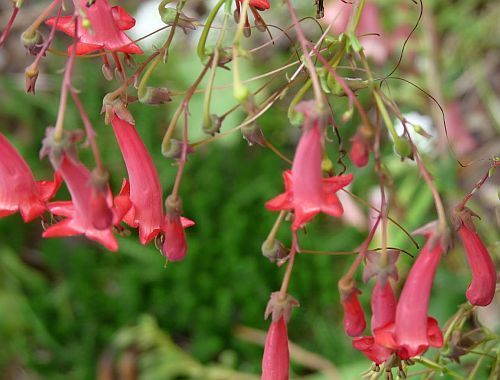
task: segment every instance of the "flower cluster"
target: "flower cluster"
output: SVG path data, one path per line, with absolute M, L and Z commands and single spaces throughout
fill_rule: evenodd
M 401 377 L 405 376 L 406 365 L 432 347 L 439 348 L 447 343 L 438 321 L 428 314 L 434 279 L 442 257 L 449 249 L 448 221 L 441 197 L 406 127 L 407 122 L 395 104 L 374 82 L 367 56 L 381 65 L 395 49 L 387 44 L 363 47 L 356 36 L 372 37 L 382 31 L 377 6 L 360 1 L 340 18 L 336 38 L 324 37 L 315 47 L 305 36 L 291 1 L 285 1 L 296 34 L 283 30 L 290 41 L 296 38 L 299 59 L 285 68 L 300 66 L 281 88 L 259 105 L 256 93 L 251 92 L 240 77 L 239 60 L 247 56 L 239 37 L 250 37 L 252 28 L 268 32 L 271 41 L 262 46 L 274 44 L 275 40 L 261 14 L 272 7 L 268 0 L 218 1 L 203 24 L 183 13 L 184 1 L 178 2 L 176 9 L 166 5 L 171 1 L 159 1 L 159 15 L 170 34 L 164 45 L 158 48 L 140 65 L 135 66 L 131 56 L 143 54 L 141 47 L 124 33 L 135 26 L 135 20 L 122 6 L 112 6 L 108 0 L 73 0 L 72 13 L 67 14 L 62 0 L 54 0 L 22 35 L 23 44 L 36 59 L 26 70 L 26 90 L 34 94 L 40 61 L 47 53 L 57 30 L 65 33 L 73 41 L 68 46 L 58 114 L 54 127 L 47 128 L 40 153 L 41 158 L 47 157 L 54 171 L 53 180 L 36 180 L 26 161 L 4 134 L 0 133 L 0 218 L 19 212 L 25 223 L 42 218 L 45 238 L 84 236 L 111 251 L 119 250 L 117 235 L 125 235 L 126 226 L 137 230 L 139 242 L 144 246 L 153 242 L 168 261 L 182 261 L 187 255 L 185 228 L 195 225 L 193 221 L 184 217 L 180 187 L 188 158 L 199 146 L 218 138 L 226 116 L 209 113 L 217 69 L 232 67 L 234 97 L 247 117 L 242 124 L 227 133 L 238 130 L 250 144 L 269 148 L 291 165 L 283 169 L 284 191 L 265 202 L 265 208 L 279 215 L 262 246 L 262 253 L 278 266 L 286 265 L 281 288 L 271 294 L 265 313 L 265 319 L 271 318 L 263 352 L 262 380 L 287 380 L 290 376 L 290 357 L 288 327 L 293 308 L 300 305 L 288 292 L 297 255 L 307 251 L 301 249 L 302 237 L 323 213 L 328 223 L 339 223 L 351 207 L 340 198 L 341 193 L 354 195 L 347 189 L 354 181 L 352 169 L 367 167 L 372 159 L 380 191 L 380 207 L 362 201 L 376 213 L 376 220 L 359 249 L 348 253 L 355 259 L 338 283 L 344 330 L 354 348 L 390 373 L 396 367 Z M 393 183 L 381 157 L 381 144 L 385 143 L 383 122 L 400 159 L 412 159 L 432 193 L 438 220 L 416 231 L 425 236 L 425 243 L 405 276 L 399 276 L 398 265 L 403 248 L 390 248 L 389 219 L 406 232 L 399 224 L 389 217 Z M 125 179 L 107 170 L 95 140 L 96 135 L 72 82 L 75 61 L 84 56 L 103 59 L 102 74 L 108 80 L 118 79 L 119 87 L 103 97 L 103 119 L 115 136 L 109 144 L 117 144 L 127 173 Z M 487 175 L 453 212 L 452 222 L 465 248 L 473 279 L 464 295 L 473 306 L 487 306 L 493 301 L 497 279 L 495 264 L 471 220 L 475 214 L 464 204 L 486 180 Z M 166 62 L 176 29 L 182 29 L 186 34 L 200 26 L 204 26 L 197 51 L 204 68 L 190 88 L 182 93 L 148 85 L 155 68 Z M 153 159 L 141 137 L 141 126 L 137 126 L 128 104 L 138 101 L 144 105 L 163 105 L 181 93 L 183 97 L 171 119 L 161 144 L 162 155 L 175 161 L 177 173 L 171 190 L 167 196 Z M 297 83 L 303 86 L 295 95 L 288 110 L 290 124 L 299 126 L 293 162 L 272 145 L 256 121 L 267 109 L 286 97 Z M 204 92 L 202 131 L 210 137 L 194 143 L 190 140 L 190 100 L 198 92 Z M 78 109 L 86 132 L 65 128 L 65 114 L 70 96 Z M 370 296 L 371 318 L 367 321 L 356 276 L 362 266 L 364 283 L 373 282 Z M 338 119 L 330 102 L 330 96 L 347 96 L 349 109 Z M 336 71 L 343 60 L 363 70 L 352 70 L 366 78 L 343 77 Z M 224 47 L 232 6 L 237 26 L 231 48 Z M 351 140 L 343 140 L 338 120 L 346 124 L 352 119 L 357 108 L 360 120 L 347 134 Z M 90 146 L 95 163 L 94 169 L 79 160 L 78 150 Z M 366 113 L 357 95 L 359 90 L 366 90 L 375 110 Z M 5 40 L 23 1 L 15 1 L 13 15 L 7 29 L 0 37 L 0 46 Z M 284 224 L 291 239 L 290 249 L 276 237 Z M 215 46 L 206 48 L 207 35 L 215 30 L 221 32 Z M 225 11 L 222 26 L 216 28 L 211 24 L 224 4 Z M 405 131 L 399 136 L 391 119 L 390 112 L 401 121 Z M 62 183 L 67 188 L 69 199 L 55 198 Z M 43 23 L 52 33 L 46 41 L 37 29 Z M 323 0 L 315 1 L 318 17 L 324 13 Z M 381 233 L 381 248 L 372 248 L 376 233 Z M 339 3 L 326 8 L 327 16 L 336 8 L 345 6 Z M 306 100 L 311 89 L 315 100 Z M 118 191 L 110 185 L 122 182 Z M 206 82 L 206 88 L 200 91 L 199 85 Z M 281 75 L 281 70 L 274 70 L 272 75 Z M 253 14 L 254 26 L 248 20 Z M 85 135 L 85 144 L 79 144 Z

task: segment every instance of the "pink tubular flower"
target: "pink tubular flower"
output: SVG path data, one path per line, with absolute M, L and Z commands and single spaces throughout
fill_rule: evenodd
M 74 16 L 68 16 L 60 17 L 56 24 L 56 28 L 73 37 L 78 37 L 76 48 L 76 55 L 83 55 L 94 51 L 103 50 L 114 52 L 120 52 L 128 54 L 142 54 L 142 50 L 126 36 L 123 30 L 127 30 L 131 28 L 135 25 L 135 20 L 122 8 L 118 6 L 112 7 L 109 5 L 108 0 L 96 0 L 93 5 L 87 6 L 87 0 L 73 0 L 74 5 L 77 13 L 81 12 L 84 16 L 78 15 L 77 36 L 75 36 L 75 31 Z M 52 25 L 57 21 L 54 17 L 46 21 L 47 25 Z M 89 23 L 90 27 L 83 25 L 82 21 L 83 16 Z
M 351 147 L 349 151 L 349 156 L 354 165 L 358 167 L 363 167 L 367 165 L 369 160 L 370 149 L 370 145 L 369 138 L 364 130 L 362 126 L 351 139 Z
M 394 322 L 397 302 L 390 282 L 387 279 L 383 285 L 378 279 L 372 291 L 371 304 L 372 313 L 371 324 L 372 333 L 381 327 Z M 377 343 L 376 339 L 372 336 L 368 336 L 353 339 L 353 347 L 363 353 L 368 358 L 377 364 L 380 364 L 384 362 L 393 354 L 394 351 Z
M 54 237 L 84 235 L 88 238 L 100 243 L 108 249 L 115 252 L 118 248 L 118 244 L 112 232 L 112 225 L 120 223 L 124 213 L 129 207 L 127 200 L 122 197 L 117 197 L 115 203 L 117 207 L 113 210 L 113 202 L 111 193 L 107 185 L 104 194 L 92 184 L 92 176 L 88 169 L 81 163 L 70 158 L 67 154 L 63 153 L 58 169 L 65 182 L 70 193 L 72 201 L 52 202 L 47 206 L 53 214 L 67 218 L 47 228 L 43 233 L 42 237 Z
M 147 149 L 133 125 L 128 122 L 121 119 L 115 114 L 111 121 L 113 129 L 123 156 L 129 177 L 129 182 L 125 179 L 120 194 L 129 197 L 132 205 L 124 220 L 130 227 L 139 227 L 139 237 L 141 244 L 148 244 L 161 230 L 164 218 L 163 214 L 162 191 L 157 171 Z
M 291 170 L 284 173 L 285 192 L 279 195 L 266 203 L 266 208 L 273 211 L 286 210 L 294 210 L 295 216 L 292 227 L 296 231 L 312 219 L 320 212 L 339 218 L 343 212 L 342 206 L 335 193 L 342 188 L 348 185 L 352 180 L 352 174 L 323 178 L 321 164 L 323 153 L 323 145 L 319 119 L 315 119 L 312 123 L 305 122 L 303 133 L 298 145 Z
M 443 246 L 433 233 L 427 235 L 427 241 L 409 273 L 398 302 L 395 317 L 395 322 L 374 330 L 376 342 L 397 352 L 400 359 L 407 359 L 422 354 L 430 347 L 442 347 L 443 337 L 436 320 L 428 316 L 428 310 L 430 294 L 435 273 L 443 251 Z
M 465 248 L 472 275 L 472 280 L 466 292 L 466 296 L 471 304 L 479 306 L 486 306 L 491 303 L 495 294 L 497 275 L 495 265 L 479 235 L 476 232 L 472 220 L 473 212 L 467 208 L 465 208 L 456 214 L 458 225 L 458 232 Z
M 128 225 L 139 228 L 139 237 L 141 244 L 146 244 L 161 233 L 162 237 L 161 252 L 171 261 L 179 261 L 185 257 L 187 249 L 184 228 L 194 225 L 193 221 L 180 216 L 180 209 L 164 217 L 162 198 L 162 190 L 157 171 L 147 149 L 133 125 L 114 114 L 111 123 L 125 162 L 130 182 L 125 179 L 120 194 L 129 198 L 132 205 L 123 219 Z
M 60 176 L 56 173 L 53 181 L 35 181 L 32 173 L 29 167 L 23 158 L 4 136 L 0 132 L 0 218 L 14 213 L 20 211 L 22 217 L 25 222 L 29 222 L 39 216 L 47 210 L 46 202 L 53 197 L 62 182 Z
M 275 322 L 273 321 L 270 326 L 266 339 L 262 364 L 262 380 L 289 380 L 289 354 L 287 328 L 284 316 L 282 316 Z
M 371 328 L 372 332 L 394 321 L 397 304 L 396 298 L 390 282 L 387 280 L 384 285 L 379 281 L 376 282 L 372 292 L 371 303 L 372 314 L 371 323 Z
M 363 332 L 366 327 L 366 322 L 364 312 L 360 302 L 358 296 L 362 292 L 358 289 L 354 287 L 347 291 L 341 290 L 341 300 L 344 312 L 344 317 L 343 321 L 345 333 L 349 336 L 354 337 L 360 336 Z
M 171 218 L 167 215 L 165 218 L 163 228 L 163 233 L 162 254 L 170 261 L 180 261 L 185 258 L 187 251 L 187 244 L 184 229 L 193 225 L 194 225 L 194 222 L 186 218 L 178 216 Z

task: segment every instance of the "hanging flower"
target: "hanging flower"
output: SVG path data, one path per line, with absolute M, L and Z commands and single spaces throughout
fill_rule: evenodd
M 129 211 L 124 217 L 124 221 L 133 228 L 139 227 L 139 237 L 141 244 L 148 244 L 161 230 L 163 222 L 163 211 L 162 190 L 157 171 L 147 149 L 135 128 L 132 124 L 121 119 L 115 114 L 111 120 L 112 126 L 123 156 L 127 169 L 129 180 L 124 180 L 120 194 L 129 197 L 132 205 Z
M 396 350 L 400 359 L 407 359 L 422 354 L 430 347 L 441 347 L 443 340 L 437 321 L 432 318 L 428 317 L 428 310 L 430 294 L 435 273 L 444 249 L 438 236 L 434 226 L 429 225 L 423 231 L 426 235 L 427 241 L 412 267 L 402 290 L 396 309 L 395 322 L 387 325 L 374 331 L 376 341 L 386 347 Z
M 56 28 L 72 37 L 78 37 L 76 45 L 76 55 L 83 55 L 95 51 L 104 50 L 114 52 L 120 52 L 128 54 L 142 54 L 142 50 L 126 36 L 123 30 L 127 30 L 131 28 L 135 25 L 135 20 L 122 8 L 118 6 L 112 8 L 107 0 L 96 0 L 91 6 L 87 6 L 87 0 L 73 0 L 76 11 L 79 14 L 77 18 L 77 35 L 75 36 L 75 31 L 74 16 L 68 16 L 60 17 L 56 24 Z M 45 22 L 51 26 L 56 22 L 56 18 L 51 18 Z M 68 50 L 72 49 L 71 45 Z
M 469 208 L 465 208 L 456 212 L 455 216 L 458 232 L 466 251 L 467 257 L 472 275 L 472 280 L 466 292 L 466 296 L 471 304 L 479 306 L 486 306 L 491 303 L 495 294 L 497 275 L 494 262 L 480 237 L 475 230 L 471 217 L 475 215 Z
M 185 258 L 187 251 L 187 244 L 184 229 L 195 224 L 194 222 L 181 216 L 182 206 L 180 198 L 176 196 L 175 200 L 172 200 L 172 196 L 168 196 L 165 202 L 166 210 L 166 214 L 162 228 L 162 236 L 161 253 L 170 261 L 180 261 Z
M 124 181 L 120 195 L 129 198 L 132 205 L 123 220 L 130 226 L 139 228 L 139 239 L 142 244 L 147 244 L 161 233 L 160 248 L 164 256 L 171 261 L 179 261 L 185 257 L 187 249 L 184 228 L 194 225 L 194 222 L 181 216 L 181 208 L 180 204 L 173 206 L 164 217 L 162 198 L 162 190 L 158 174 L 151 157 L 135 128 L 130 122 L 121 119 L 117 114 L 113 114 L 111 123 L 126 165 L 129 179 Z
M 349 336 L 354 337 L 360 336 L 366 328 L 366 324 L 365 315 L 358 297 L 361 293 L 361 292 L 357 287 L 353 287 L 347 290 L 339 288 L 341 295 L 341 301 L 344 312 L 343 324 L 345 333 Z
M 119 224 L 127 208 L 127 200 L 118 196 L 114 207 L 111 193 L 107 185 L 104 192 L 101 186 L 96 186 L 89 170 L 80 162 L 73 159 L 67 153 L 62 153 L 58 169 L 71 195 L 71 201 L 62 201 L 49 203 L 48 208 L 54 214 L 65 218 L 65 219 L 47 228 L 43 233 L 42 237 L 54 237 L 84 235 L 88 238 L 101 244 L 111 251 L 117 251 L 118 243 L 112 232 L 113 225 Z
M 365 127 L 360 127 L 356 133 L 351 139 L 351 147 L 349 151 L 349 156 L 354 165 L 358 167 L 363 167 L 367 165 L 369 160 L 370 148 L 370 133 Z
M 289 380 L 289 352 L 288 343 L 287 326 L 283 316 L 276 322 L 272 322 L 270 326 L 266 339 L 262 364 L 262 380 Z
M 7 216 L 19 211 L 24 221 L 28 222 L 39 216 L 47 210 L 46 202 L 53 197 L 61 183 L 61 177 L 56 173 L 53 181 L 35 181 L 30 168 L 18 151 L 13 147 L 3 134 L 0 133 L 0 217 Z
M 284 296 L 279 292 L 273 292 L 271 296 L 266 308 L 265 315 L 265 319 L 272 315 L 272 321 L 266 339 L 262 364 L 262 380 L 289 380 L 289 352 L 288 343 L 287 324 L 291 315 L 292 308 L 299 306 L 298 301 L 289 295 Z
M 342 206 L 335 193 L 352 182 L 352 174 L 323 178 L 321 164 L 323 156 L 323 143 L 319 117 L 305 113 L 306 117 L 302 135 L 297 148 L 293 162 L 292 169 L 284 172 L 285 193 L 279 195 L 266 203 L 266 208 L 273 211 L 286 210 L 293 210 L 295 215 L 294 221 L 292 226 L 293 230 L 297 230 L 312 219 L 320 212 L 336 217 L 342 216 L 343 210 Z M 306 109 L 307 104 L 301 108 Z
M 396 264 L 400 252 L 396 250 L 387 250 L 387 261 L 381 266 L 381 255 L 379 252 L 369 251 L 367 255 L 367 264 L 364 269 L 363 278 L 367 282 L 371 277 L 376 276 L 376 280 L 371 297 L 371 308 L 372 312 L 371 325 L 372 334 L 375 335 L 375 331 L 388 325 L 393 324 L 395 317 L 397 302 L 389 277 L 397 280 L 398 276 Z M 374 336 L 356 337 L 352 343 L 354 348 L 362 352 L 368 358 L 377 364 L 381 364 L 391 357 L 395 351 L 380 344 L 376 340 Z

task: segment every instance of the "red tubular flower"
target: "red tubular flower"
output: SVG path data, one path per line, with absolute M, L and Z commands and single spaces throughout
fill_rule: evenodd
M 87 6 L 87 0 L 72 0 L 76 9 L 85 14 L 85 19 L 89 21 L 91 27 L 87 27 L 82 24 L 82 16 L 78 16 L 77 36 L 75 36 L 75 31 L 74 16 L 68 16 L 60 17 L 56 24 L 56 28 L 72 37 L 78 37 L 76 48 L 76 55 L 83 55 L 94 51 L 103 50 L 114 52 L 120 52 L 128 54 L 142 54 L 142 50 L 126 36 L 123 30 L 127 30 L 131 28 L 135 25 L 135 20 L 122 8 L 118 6 L 112 7 L 109 5 L 108 0 L 96 0 L 93 5 Z M 56 22 L 56 18 L 52 18 L 46 21 L 47 25 L 52 25 Z M 68 50 L 72 49 L 71 45 Z
M 352 344 L 355 349 L 361 352 L 370 360 L 379 365 L 383 363 L 393 354 L 393 350 L 376 343 L 375 337 L 371 336 L 366 336 L 362 337 L 357 337 L 353 339 Z
M 366 328 L 366 324 L 365 315 L 360 302 L 358 296 L 362 292 L 358 289 L 354 287 L 351 289 L 346 291 L 341 289 L 341 300 L 344 312 L 344 316 L 343 323 L 345 332 L 348 336 L 355 337 L 360 336 Z
M 162 229 L 163 233 L 162 254 L 170 261 L 180 261 L 185 258 L 187 251 L 187 244 L 184 229 L 195 224 L 193 221 L 183 217 L 177 217 L 171 218 L 167 215 L 165 218 L 163 227 Z
M 486 306 L 491 303 L 495 294 L 497 275 L 495 265 L 479 235 L 475 231 L 473 223 L 471 219 L 473 212 L 466 207 L 457 216 L 459 225 L 458 230 L 459 235 L 464 245 L 472 275 L 472 280 L 466 292 L 466 296 L 471 304 L 479 306 Z
M 397 302 L 390 282 L 386 280 L 384 285 L 381 281 L 377 280 L 372 292 L 371 303 L 372 314 L 371 323 L 371 327 L 372 333 L 381 327 L 394 322 Z M 352 343 L 354 348 L 362 352 L 368 358 L 377 364 L 383 363 L 393 354 L 393 350 L 377 343 L 376 339 L 372 336 L 355 338 Z
M 412 268 L 407 278 L 404 286 L 396 309 L 395 328 L 395 333 L 396 341 L 400 348 L 405 351 L 405 356 L 412 357 L 420 354 L 426 350 L 430 344 L 428 337 L 428 309 L 430 294 L 435 273 L 441 257 L 443 250 L 440 244 L 428 239 Z
M 397 304 L 396 298 L 390 282 L 387 280 L 384 285 L 379 281 L 376 282 L 372 292 L 371 303 L 372 314 L 371 323 L 371 328 L 372 332 L 379 328 L 384 326 L 394 321 Z
M 132 205 L 123 219 L 128 225 L 139 228 L 139 237 L 141 244 L 147 244 L 162 232 L 161 252 L 171 261 L 179 261 L 185 257 L 187 249 L 184 228 L 194 225 L 193 221 L 180 216 L 180 210 L 164 217 L 162 199 L 162 189 L 157 171 L 147 149 L 133 125 L 114 114 L 111 123 L 125 162 L 130 182 L 125 179 L 120 194 L 129 198 Z
M 349 156 L 354 165 L 358 167 L 363 167 L 367 165 L 369 160 L 370 146 L 369 138 L 364 130 L 362 126 L 351 139 L 351 147 L 349 152 Z
M 342 206 L 335 193 L 342 188 L 348 185 L 352 180 L 352 174 L 323 178 L 321 164 L 323 153 L 323 145 L 319 119 L 315 119 L 312 123 L 306 123 L 296 151 L 291 171 L 284 172 L 285 193 L 279 195 L 266 203 L 266 208 L 273 211 L 286 210 L 293 210 L 295 214 L 292 230 L 297 230 L 314 218 L 315 214 L 322 212 L 338 218 L 343 212 Z
M 95 186 L 92 182 L 92 176 L 88 169 L 81 163 L 70 158 L 67 154 L 63 153 L 58 169 L 65 182 L 70 193 L 72 201 L 52 202 L 47 206 L 52 213 L 67 218 L 48 228 L 43 233 L 42 237 L 54 237 L 84 235 L 88 238 L 100 243 L 108 249 L 115 252 L 118 248 L 118 244 L 112 232 L 112 225 L 120 223 L 122 217 L 127 208 L 127 200 L 120 197 L 116 200 L 117 208 L 113 210 L 113 202 L 111 193 L 107 187 L 104 196 Z
M 130 183 L 125 179 L 120 194 L 128 197 L 129 196 L 132 206 L 124 218 L 124 221 L 131 226 L 139 228 L 139 237 L 141 244 L 146 244 L 156 237 L 161 230 L 164 218 L 163 214 L 162 191 L 157 171 L 147 149 L 136 130 L 134 126 L 130 123 L 121 119 L 115 114 L 111 121 L 114 132 L 121 150 L 127 169 Z
M 275 322 L 273 321 L 270 326 L 266 339 L 262 364 L 262 380 L 289 380 L 289 354 L 287 328 L 284 316 L 282 316 Z
M 442 336 L 436 321 L 428 317 L 428 310 L 430 294 L 435 273 L 443 251 L 442 245 L 429 234 L 426 243 L 410 271 L 400 296 L 396 311 L 394 332 L 393 337 L 398 349 L 399 356 L 404 359 L 419 355 L 427 350 L 429 346 L 440 347 L 442 344 Z
M 25 222 L 29 222 L 39 216 L 47 210 L 46 202 L 53 197 L 62 182 L 60 176 L 56 173 L 53 181 L 35 181 L 32 173 L 29 167 L 23 158 L 4 136 L 0 132 L 0 218 L 14 213 L 20 211 L 22 217 Z

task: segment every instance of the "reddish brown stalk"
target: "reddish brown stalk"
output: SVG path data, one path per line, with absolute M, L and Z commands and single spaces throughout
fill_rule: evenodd
M 313 48 L 316 56 L 323 65 L 335 79 L 340 85 L 350 100 L 354 103 L 360 114 L 362 120 L 365 125 L 370 126 L 371 124 L 367 115 L 353 91 L 351 90 L 342 77 L 338 75 L 328 62 L 316 48 Z
M 463 210 L 470 199 L 483 185 L 490 177 L 491 175 L 491 170 L 499 166 L 500 166 L 500 160 L 495 159 L 491 162 L 490 166 L 483 177 L 479 180 L 473 188 L 456 207 L 456 210 L 459 211 Z
M 289 255 L 289 259 L 285 274 L 282 283 L 280 290 L 280 294 L 279 296 L 280 300 L 286 300 L 287 292 L 295 260 L 295 257 L 298 249 L 297 232 L 292 230 L 292 244 L 291 249 Z
M 88 141 L 91 147 L 96 164 L 99 174 L 104 174 L 105 172 L 103 164 L 101 159 L 99 150 L 97 144 L 95 140 L 95 132 L 82 104 L 81 103 L 75 90 L 70 86 L 70 92 L 72 96 L 73 100 L 76 105 L 78 109 L 83 122 L 85 128 Z
M 190 88 L 187 93 L 181 105 L 181 108 L 184 109 L 184 116 L 183 139 L 182 150 L 177 173 L 173 188 L 171 195 L 172 202 L 176 200 L 178 196 L 180 185 L 182 178 L 183 171 L 187 160 L 188 144 L 188 129 L 189 107 L 189 103 L 197 88 L 204 77 L 208 71 L 211 65 L 211 59 L 205 64 L 204 68 L 196 80 Z
M 54 141 L 59 142 L 62 140 L 64 128 L 64 123 L 65 113 L 67 105 L 67 101 L 68 91 L 71 86 L 71 78 L 75 60 L 76 54 L 76 45 L 78 41 L 75 37 L 73 45 L 73 48 L 66 64 L 65 71 L 61 88 L 61 93 L 59 106 L 57 118 L 54 130 Z M 77 22 L 77 17 L 76 13 L 73 17 L 73 21 L 75 26 L 74 31 L 75 36 L 77 36 L 78 23 Z
M 19 11 L 19 7 L 14 6 L 14 8 L 8 22 L 6 27 L 0 37 L 0 47 L 4 44 L 7 39 L 11 29 L 14 21 Z
M 303 51 L 303 56 L 306 61 L 306 65 L 312 84 L 316 102 L 319 109 L 323 110 L 325 106 L 325 102 L 323 94 L 315 66 L 312 60 L 307 46 L 308 42 L 300 26 L 299 25 L 299 21 L 296 14 L 292 4 L 290 0 L 286 1 L 288 7 L 289 13 L 293 22 L 297 37 L 301 46 L 301 50 Z
M 380 213 L 376 220 L 367 237 L 363 242 L 359 248 L 357 257 L 351 265 L 349 269 L 342 277 L 339 281 L 339 288 L 350 288 L 353 282 L 353 278 L 359 265 L 365 256 L 368 250 L 368 247 L 371 242 L 376 231 L 379 223 L 381 219 Z

